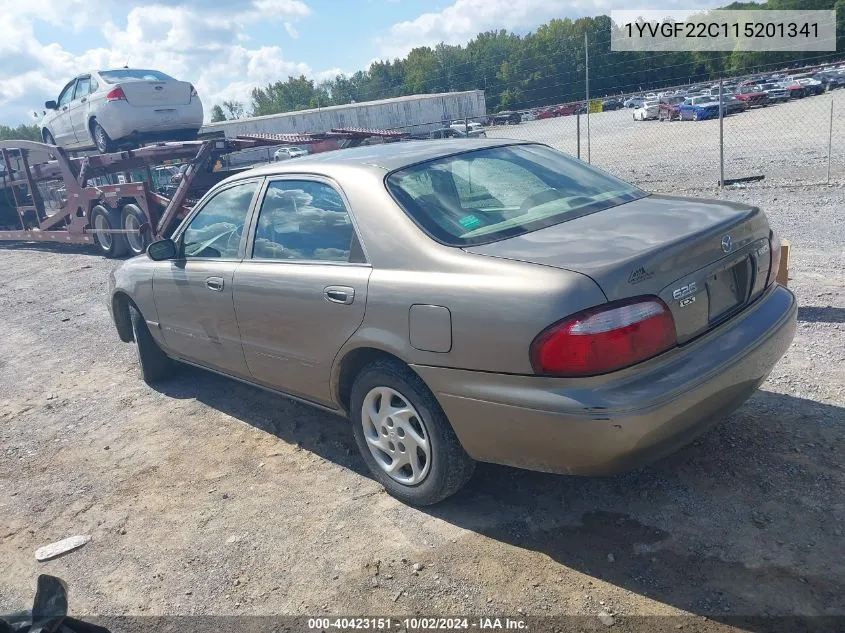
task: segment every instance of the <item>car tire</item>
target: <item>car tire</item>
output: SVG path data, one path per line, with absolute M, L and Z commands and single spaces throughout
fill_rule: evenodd
M 42 132 L 42 139 L 45 144 L 55 146 L 56 144 L 55 140 L 52 134 L 49 130 L 45 128 Z
M 409 505 L 424 506 L 435 504 L 457 492 L 471 477 L 475 464 L 462 447 L 439 403 L 420 377 L 402 363 L 387 360 L 374 362 L 363 369 L 355 379 L 350 396 L 350 417 L 353 427 L 353 435 L 363 458 L 373 476 L 392 496 Z M 388 404 L 406 412 L 406 418 L 389 416 L 380 421 L 364 411 L 364 407 L 380 409 L 385 398 L 392 399 Z M 401 461 L 404 453 L 413 454 L 418 469 L 411 469 L 410 464 L 400 467 L 393 476 L 388 473 L 387 457 L 394 463 Z M 427 442 L 418 449 L 412 448 L 411 443 L 416 443 L 410 430 Z M 371 446 L 377 438 L 386 450 Z M 419 481 L 412 480 L 419 475 Z
M 146 249 L 150 242 L 150 233 L 148 220 L 141 209 L 135 203 L 129 203 L 124 206 L 121 215 L 121 228 L 128 232 L 124 236 L 129 254 L 135 256 L 140 255 L 146 252 Z
M 97 149 L 102 154 L 109 153 L 115 151 L 115 143 L 109 136 L 103 127 L 95 120 L 91 124 L 91 132 L 92 138 Z
M 144 318 L 134 305 L 130 305 L 129 310 L 132 329 L 137 351 L 141 376 L 146 383 L 152 385 L 171 376 L 175 369 L 175 362 L 164 353 L 154 339 Z
M 697 111 L 695 112 L 693 112 L 692 120 L 697 121 L 699 121 L 699 115 Z
M 112 230 L 122 226 L 120 213 L 115 209 L 111 209 L 101 205 L 97 205 L 92 210 L 90 216 L 90 223 L 96 244 L 101 253 L 108 258 L 118 258 L 127 252 L 128 246 L 124 235 L 115 233 L 101 233 L 97 231 Z

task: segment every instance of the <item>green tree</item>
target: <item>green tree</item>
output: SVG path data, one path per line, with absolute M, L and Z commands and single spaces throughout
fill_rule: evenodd
M 231 100 L 223 102 L 222 107 L 225 113 L 227 119 L 239 119 L 244 117 L 245 113 L 245 109 L 244 104 L 238 101 Z
M 218 122 L 225 121 L 226 117 L 222 108 L 218 103 L 212 107 L 211 114 L 211 122 Z
M 39 125 L 26 125 L 22 124 L 15 127 L 0 125 L 0 140 L 19 140 L 42 141 Z

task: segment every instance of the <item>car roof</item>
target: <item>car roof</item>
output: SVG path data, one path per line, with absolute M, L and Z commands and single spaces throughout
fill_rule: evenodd
M 335 166 L 349 167 L 354 166 L 385 171 L 392 171 L 418 163 L 473 150 L 495 147 L 524 144 L 524 141 L 514 141 L 506 139 L 463 138 L 459 139 L 427 140 L 414 140 L 379 144 L 317 153 L 282 163 L 271 163 L 263 167 L 250 170 L 249 176 L 285 173 L 289 171 L 306 172 L 309 166 L 320 172 L 325 172 Z

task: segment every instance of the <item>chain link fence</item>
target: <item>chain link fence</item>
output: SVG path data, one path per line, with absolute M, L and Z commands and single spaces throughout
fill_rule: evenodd
M 725 114 L 720 120 L 717 107 L 712 117 L 677 116 L 655 111 L 644 117 L 639 109 L 620 105 L 631 95 L 615 96 L 619 109 L 602 112 L 602 99 L 594 100 L 588 109 L 583 101 L 518 112 L 501 112 L 481 117 L 452 120 L 447 119 L 389 128 L 406 133 L 409 139 L 422 139 L 485 136 L 540 142 L 553 146 L 646 189 L 658 192 L 690 191 L 718 187 L 723 178 L 726 186 L 741 186 L 744 181 L 762 181 L 762 186 L 810 185 L 845 182 L 845 87 L 837 87 L 818 94 L 804 96 L 790 95 L 767 104 L 744 107 L 724 92 Z M 233 158 L 231 166 L 276 160 L 275 148 L 263 147 Z M 711 100 L 718 102 L 718 88 L 712 88 Z M 733 78 L 734 85 L 741 85 L 743 78 Z
M 845 181 L 845 88 L 817 95 L 758 107 L 707 120 L 637 120 L 634 108 L 525 121 L 518 124 L 487 127 L 486 136 L 526 140 L 546 143 L 645 188 L 667 192 L 718 186 L 724 169 L 725 184 L 735 180 L 762 179 L 767 184 L 780 185 L 838 183 Z

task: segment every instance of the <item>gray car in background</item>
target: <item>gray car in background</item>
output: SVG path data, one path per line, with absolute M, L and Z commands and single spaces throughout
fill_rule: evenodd
M 686 445 L 749 398 L 792 342 L 797 310 L 793 293 L 775 282 L 781 251 L 762 210 L 737 203 L 652 195 L 545 145 L 491 139 L 397 142 L 319 154 L 240 173 L 216 185 L 195 207 L 170 239 L 152 243 L 147 254 L 127 261 L 112 272 L 110 305 L 121 340 L 136 342 L 143 376 L 149 383 L 166 378 L 179 360 L 301 400 L 349 418 L 359 450 L 374 477 L 393 495 L 409 504 L 433 504 L 457 491 L 469 478 L 477 460 L 553 472 L 593 476 L 636 467 Z

